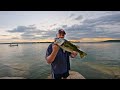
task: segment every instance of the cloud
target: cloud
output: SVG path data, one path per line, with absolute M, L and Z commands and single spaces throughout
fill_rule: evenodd
M 62 25 L 62 28 L 66 28 L 68 26 L 66 25 Z
M 79 15 L 81 16 L 76 17 L 75 20 L 79 20 L 83 19 L 83 16 Z
M 24 26 L 18 26 L 18 27 L 12 30 L 8 30 L 8 32 L 15 33 L 17 33 L 18 31 L 18 33 L 27 31 L 27 30 L 31 28 Z
M 0 35 L 1 36 L 5 37 L 3 36 L 10 36 L 8 35 Z
M 57 31 L 58 30 L 61 28 L 64 28 L 66 32 L 66 38 L 70 39 L 74 39 L 77 40 L 81 38 L 85 38 L 102 37 L 103 37 L 120 38 L 120 13 L 108 12 L 111 13 L 97 18 L 92 18 L 90 19 L 84 18 L 84 21 L 83 18 L 83 16 L 79 15 L 78 17 L 74 18 L 75 14 L 72 14 L 68 17 L 71 18 L 75 20 L 78 20 L 77 22 L 79 23 L 72 23 L 72 25 L 66 24 L 65 23 L 60 26 L 57 24 L 51 24 L 51 27 L 54 27 L 50 29 L 46 31 L 46 30 L 39 29 L 33 24 L 34 25 L 24 26 L 19 26 L 13 29 L 7 31 L 7 32 L 12 33 L 20 33 L 21 35 L 21 39 L 51 39 L 55 38 Z M 79 20 L 83 19 L 81 20 L 83 20 L 82 22 L 80 21 Z
M 20 39 L 17 37 L 13 37 L 10 39 Z
M 35 35 L 25 34 L 20 35 L 23 37 L 30 37 Z
M 70 14 L 69 18 L 73 17 L 74 16 L 76 15 L 72 13 L 73 14 Z
M 120 13 L 115 13 L 114 15 L 114 13 L 109 15 L 98 17 L 100 18 L 88 19 L 84 20 L 81 25 L 77 24 L 75 24 L 69 27 L 66 27 L 65 29 L 70 36 L 68 36 L 69 38 L 74 37 L 82 38 L 87 37 L 97 37 L 102 36 L 111 37 L 115 38 L 114 37 L 118 38 L 116 37 L 120 37 Z
M 34 24 L 33 25 L 25 26 L 19 26 L 16 28 L 12 30 L 7 30 L 7 32 L 12 33 L 21 33 L 20 37 L 21 35 L 21 39 L 31 39 L 36 38 L 36 35 L 42 35 L 44 38 L 44 36 L 46 32 L 46 31 L 38 29 L 37 28 Z M 39 38 L 43 38 L 41 37 L 39 37 Z M 37 37 L 37 38 L 38 38 L 38 37 Z
M 55 38 L 57 33 L 57 31 L 55 30 L 59 30 L 57 29 L 53 30 L 55 31 L 52 30 L 51 29 L 48 33 L 47 31 L 45 35 L 47 35 L 44 37 L 49 38 Z
M 120 23 L 120 13 L 114 13 L 116 14 L 112 14 L 104 16 L 103 16 L 99 18 L 87 20 L 86 20 L 82 23 L 87 24 L 98 25 L 109 24 L 113 24 Z
M 47 39 L 51 37 L 48 35 L 41 35 L 39 36 L 35 36 L 31 39 Z
M 9 35 L 0 35 L 0 40 L 6 40 L 11 38 L 13 36 Z
M 21 39 L 32 39 L 34 36 L 35 35 L 23 34 L 21 35 Z
M 57 25 L 58 24 L 54 24 L 50 25 L 50 27 L 53 27 Z

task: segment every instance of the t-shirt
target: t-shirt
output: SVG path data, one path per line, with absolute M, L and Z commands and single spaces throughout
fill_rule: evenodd
M 66 51 L 64 53 L 63 49 L 60 48 L 55 58 L 55 59 L 51 64 L 51 68 L 53 73 L 58 74 L 62 74 L 68 71 L 69 69 L 70 71 L 70 64 L 69 57 L 71 53 Z M 48 47 L 46 53 L 46 57 L 50 55 L 52 52 L 52 44 L 54 43 L 51 43 Z

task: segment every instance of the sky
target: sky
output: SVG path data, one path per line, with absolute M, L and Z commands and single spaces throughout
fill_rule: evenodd
M 21 42 L 38 41 L 36 42 L 43 41 L 49 41 L 53 40 L 56 36 L 56 34 L 59 29 L 63 29 L 66 31 L 66 35 L 65 37 L 66 39 L 75 41 L 76 40 L 84 42 L 100 41 L 107 40 L 120 39 L 120 11 L 0 11 L 0 43 L 7 42 Z

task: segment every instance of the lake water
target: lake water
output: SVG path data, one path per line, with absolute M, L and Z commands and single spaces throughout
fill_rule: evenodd
M 50 73 L 50 65 L 46 63 L 45 56 L 46 50 L 48 46 L 51 43 L 40 43 L 38 44 L 20 44 L 17 46 L 10 47 L 8 44 L 0 44 L 0 77 L 23 77 L 29 79 L 46 79 Z M 78 54 L 76 58 L 71 58 L 70 63 L 71 61 L 71 70 L 76 71 L 82 74 L 85 78 L 90 79 L 111 79 L 115 78 L 116 79 L 120 78 L 120 43 L 75 43 L 75 44 L 80 46 L 82 50 L 83 50 L 88 54 L 85 58 L 81 59 Z

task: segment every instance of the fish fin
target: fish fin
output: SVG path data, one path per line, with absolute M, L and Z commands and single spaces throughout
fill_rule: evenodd
M 81 51 L 82 52 L 79 52 L 80 57 L 82 58 L 86 56 L 87 54 L 86 53 Z
M 65 50 L 62 51 L 65 53 Z
M 80 48 L 80 46 L 76 45 L 77 48 Z

